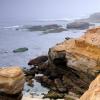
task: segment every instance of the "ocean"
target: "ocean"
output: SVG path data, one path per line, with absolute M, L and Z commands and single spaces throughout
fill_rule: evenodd
M 42 32 L 32 32 L 25 30 L 16 30 L 17 27 L 20 27 L 24 25 L 34 25 L 32 26 L 39 25 L 47 25 L 54 24 L 63 25 L 65 28 L 68 22 L 66 21 L 31 21 L 24 23 L 26 22 L 20 22 L 16 21 L 18 22 L 10 22 L 0 23 L 0 66 L 13 66 L 30 67 L 27 64 L 29 60 L 40 55 L 46 54 L 48 53 L 48 49 L 53 46 L 60 42 L 64 41 L 65 37 L 78 37 L 84 33 L 80 30 L 72 30 L 66 31 L 59 33 L 54 33 L 42 34 Z M 15 53 L 11 52 L 15 49 L 20 48 L 23 47 L 27 47 L 29 50 L 25 52 L 21 53 Z
M 0 67 L 18 66 L 25 67 L 23 68 L 27 68 L 31 67 L 27 65 L 27 64 L 29 60 L 34 58 L 38 56 L 48 54 L 48 49 L 52 47 L 58 43 L 59 43 L 65 40 L 66 37 L 75 38 L 76 38 L 84 34 L 84 30 L 71 30 L 65 31 L 58 33 L 52 33 L 44 34 L 40 31 L 38 32 L 34 31 L 22 30 L 16 30 L 16 28 L 19 28 L 25 25 L 30 25 L 34 26 L 39 25 L 49 25 L 53 24 L 62 25 L 64 27 L 66 27 L 67 23 L 69 23 L 68 21 L 62 20 L 57 20 L 55 21 L 12 21 L 14 22 L 6 21 L 4 22 L 0 21 Z M 24 86 L 26 87 L 24 93 L 30 88 L 31 90 L 37 94 L 40 94 L 45 92 L 49 90 L 43 87 L 37 82 L 35 80 L 34 84 L 34 88 L 32 89 L 26 85 Z M 13 53 L 13 49 L 14 50 L 18 48 L 22 48 L 20 47 L 27 47 L 28 49 L 28 51 L 19 53 Z

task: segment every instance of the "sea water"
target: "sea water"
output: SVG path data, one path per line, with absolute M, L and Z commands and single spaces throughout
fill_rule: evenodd
M 40 25 L 45 25 L 56 24 L 61 25 L 65 28 L 68 22 L 66 21 L 22 21 L 6 22 L 2 22 L 1 20 L 0 25 L 0 67 L 11 66 L 19 66 L 27 68 L 29 68 L 29 66 L 27 64 L 29 60 L 36 57 L 40 55 L 44 55 L 48 53 L 49 48 L 50 48 L 59 43 L 65 40 L 66 37 L 76 38 L 84 34 L 84 30 L 70 30 L 59 33 L 52 33 L 44 34 L 41 32 L 35 32 L 24 30 L 16 30 L 16 28 L 19 28 L 23 26 L 24 25 L 33 25 L 31 26 Z M 24 95 L 26 90 L 27 92 L 29 88 L 31 92 L 41 95 L 40 94 L 48 91 L 48 89 L 42 87 L 38 82 L 34 81 L 34 87 L 32 88 L 28 87 L 25 83 L 25 88 Z M 27 47 L 28 49 L 28 51 L 19 53 L 13 53 L 13 50 L 22 47 Z

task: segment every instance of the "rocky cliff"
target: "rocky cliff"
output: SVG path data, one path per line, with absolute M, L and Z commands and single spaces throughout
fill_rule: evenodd
M 57 44 L 53 47 L 49 49 L 48 56 L 40 56 L 30 61 L 29 61 L 28 65 L 34 66 L 29 70 L 27 77 L 31 73 L 32 77 L 34 75 L 34 78 L 38 81 L 44 86 L 48 87 L 50 90 L 46 96 L 43 97 L 46 98 L 56 99 L 61 98 L 65 98 L 65 100 L 69 100 L 70 97 L 72 100 L 76 100 L 76 98 L 78 98 L 88 89 L 89 85 L 94 78 L 100 73 L 100 27 L 95 27 L 97 28 L 87 30 L 84 35 L 78 38 L 72 39 L 69 38 L 64 41 L 64 42 Z M 42 76 L 37 76 L 36 78 L 35 74 L 38 74 L 36 73 L 42 74 Z M 88 100 L 87 98 L 86 100 Z
M 65 82 L 67 85 L 68 88 L 71 84 L 71 88 L 68 90 L 77 94 L 82 94 L 87 88 L 92 80 L 97 76 L 100 71 L 100 27 L 98 27 L 96 28 L 87 30 L 87 31 L 84 35 L 79 38 L 66 40 L 64 42 L 60 43 L 49 49 L 49 54 L 48 52 L 49 58 L 49 65 L 50 65 L 57 69 L 58 68 L 62 69 L 64 70 L 60 72 L 65 75 L 65 79 L 63 80 L 67 80 Z
M 69 67 L 75 70 L 84 72 L 92 76 L 95 76 L 100 70 L 100 28 L 98 27 L 99 28 L 89 29 L 82 37 L 75 39 L 66 40 L 63 42 L 58 44 L 49 50 L 49 61 L 52 62 L 53 62 L 53 64 L 57 66 L 61 64 L 62 63 L 57 63 L 60 61 L 58 60 L 65 62 L 66 68 Z

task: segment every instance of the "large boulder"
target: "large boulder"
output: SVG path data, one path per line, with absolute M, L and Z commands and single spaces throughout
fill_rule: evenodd
M 74 21 L 76 22 L 74 22 L 67 24 L 67 29 L 77 29 L 81 30 L 88 29 L 90 25 L 88 22 Z
M 0 71 L 0 92 L 4 92 L 8 94 L 15 94 L 19 92 L 23 89 L 24 79 L 24 75 L 22 71 L 19 67 L 9 67 L 11 68 L 8 67 L 6 68 L 1 68 Z
M 14 67 L 0 68 L 0 100 L 21 100 L 22 96 L 22 92 L 24 85 L 25 81 L 24 74 L 20 67 L 18 67 L 12 66 Z
M 80 100 L 100 100 L 100 75 L 98 75 L 98 77 L 93 81 L 92 82 L 90 85 L 88 90 L 81 96 Z

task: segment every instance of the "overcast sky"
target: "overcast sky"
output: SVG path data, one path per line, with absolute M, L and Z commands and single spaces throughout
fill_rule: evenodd
M 92 13 L 96 12 L 100 12 L 100 0 L 0 0 L 0 18 L 1 20 L 8 19 L 55 19 L 70 18 L 70 19 L 72 18 L 76 18 L 83 17 Z

